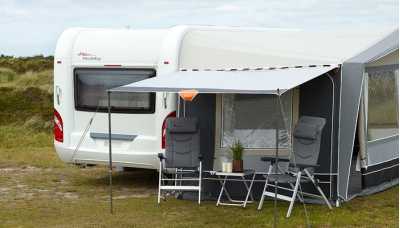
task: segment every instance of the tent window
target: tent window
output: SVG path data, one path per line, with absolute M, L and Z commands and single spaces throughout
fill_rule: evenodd
M 106 90 L 112 88 L 128 84 L 149 78 L 155 76 L 155 71 L 150 69 L 75 69 L 75 106 L 77 110 L 86 111 L 92 111 L 107 112 L 108 106 L 107 94 Z M 122 113 L 154 113 L 155 107 L 155 93 L 113 93 L 111 99 L 112 111 Z
M 290 139 L 292 118 L 292 92 L 288 91 L 281 98 L 283 109 L 284 117 L 283 119 L 281 113 L 276 104 L 275 96 L 271 95 L 230 94 L 224 94 L 222 101 L 222 128 L 221 147 L 227 147 L 232 144 L 235 140 L 239 140 L 243 144 L 245 148 L 252 149 L 271 149 L 276 147 L 275 138 L 276 121 L 279 120 L 279 148 L 289 148 L 291 140 Z
M 368 140 L 371 141 L 392 136 L 398 134 L 398 65 L 391 65 L 389 66 L 383 66 L 366 68 L 368 82 L 367 107 L 367 130 Z

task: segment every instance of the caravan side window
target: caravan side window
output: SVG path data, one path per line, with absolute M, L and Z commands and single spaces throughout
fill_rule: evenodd
M 221 141 L 221 147 L 229 147 L 235 140 L 240 140 L 246 149 L 269 149 L 276 148 L 276 124 L 279 123 L 279 148 L 285 149 L 290 148 L 291 139 L 292 107 L 292 92 L 288 91 L 281 97 L 282 105 L 282 110 L 279 110 L 276 103 L 276 97 L 271 95 L 234 94 L 224 94 L 222 101 L 222 123 L 223 127 Z M 282 118 L 282 111 L 284 116 Z
M 368 140 L 370 141 L 393 136 L 398 134 L 398 65 L 384 65 L 386 66 L 366 67 L 368 88 L 367 101 L 367 128 Z
M 77 110 L 86 111 L 92 111 L 107 112 L 108 105 L 107 94 L 106 90 L 142 80 L 155 76 L 156 72 L 150 69 L 75 69 L 74 73 L 75 89 L 75 106 Z M 144 93 L 112 93 L 111 98 L 112 112 L 127 113 L 154 113 L 155 107 L 155 93 Z

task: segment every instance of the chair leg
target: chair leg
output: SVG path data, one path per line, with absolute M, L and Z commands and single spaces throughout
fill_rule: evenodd
M 261 198 L 257 209 L 260 210 L 261 210 L 264 202 L 265 196 L 265 194 L 264 194 L 268 185 L 268 178 L 272 171 L 272 165 L 270 165 L 269 168 L 266 178 L 264 187 L 263 189 Z
M 250 196 L 252 201 L 254 201 L 254 199 L 252 195 L 252 188 L 256 174 L 255 172 L 252 177 L 252 179 L 250 185 L 251 186 L 248 186 L 244 177 L 243 178 L 244 182 L 242 183 L 244 183 L 247 190 L 247 192 L 245 200 L 243 204 L 244 209 L 245 208 L 247 204 L 249 197 Z
M 313 184 L 316 188 L 322 197 L 329 208 L 330 209 L 332 209 L 332 207 L 329 201 L 322 190 L 316 182 L 312 175 L 311 175 L 307 169 L 304 170 L 309 179 L 311 180 Z
M 159 173 L 159 181 L 158 196 L 157 203 L 160 204 L 161 192 L 161 187 L 162 171 L 162 163 L 160 160 Z
M 297 175 L 296 183 L 294 188 L 293 193 L 289 207 L 287 213 L 286 217 L 289 218 L 291 214 L 293 208 L 297 195 L 298 189 L 300 184 L 301 176 L 301 172 L 298 172 Z
M 222 195 L 225 190 L 226 192 L 225 187 L 227 176 L 224 177 L 223 181 L 219 179 L 221 178 L 218 176 L 218 178 L 220 181 L 221 187 L 218 199 L 217 200 L 216 206 L 218 206 L 220 204 Z

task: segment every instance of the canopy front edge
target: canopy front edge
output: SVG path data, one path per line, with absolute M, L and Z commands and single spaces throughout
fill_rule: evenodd
M 227 93 L 250 94 L 277 94 L 278 89 L 280 94 L 328 72 L 338 67 L 338 65 L 332 66 L 320 66 L 300 68 L 290 68 L 269 70 L 235 71 L 181 71 L 161 76 L 151 78 L 111 89 L 107 91 L 114 92 L 178 92 L 182 90 L 195 90 L 201 93 Z

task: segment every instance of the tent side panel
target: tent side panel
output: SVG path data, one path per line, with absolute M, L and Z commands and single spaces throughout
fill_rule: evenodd
M 333 148 L 332 167 L 333 171 L 336 175 L 333 178 L 334 187 L 332 189 L 332 194 L 337 201 L 338 197 L 338 184 L 339 156 L 339 152 L 338 154 L 339 148 L 339 127 L 340 119 L 339 121 L 340 115 L 340 104 L 342 77 L 341 72 L 339 72 L 334 76 L 333 76 L 335 88 L 335 103 L 334 124 L 334 133 Z
M 363 179 L 363 194 L 370 194 L 375 192 L 384 190 L 389 187 L 391 187 L 398 183 L 399 171 L 399 162 L 397 158 L 392 160 L 386 161 L 369 167 L 362 173 Z
M 376 192 L 381 191 L 394 185 L 398 183 L 398 179 L 399 175 L 398 171 L 399 169 L 399 161 L 398 159 L 399 153 L 398 149 L 399 145 L 399 136 L 394 136 L 388 138 L 370 142 L 368 142 L 368 167 L 363 170 L 363 194 L 371 194 Z
M 197 117 L 199 121 L 200 132 L 200 136 L 201 152 L 203 156 L 203 170 L 213 170 L 213 165 L 215 153 L 215 147 L 214 149 L 215 141 L 215 123 L 216 94 L 200 94 L 195 97 L 194 101 L 188 102 L 181 101 L 179 111 L 179 115 L 183 118 L 185 110 L 185 116 L 189 118 L 193 117 Z M 202 188 L 202 198 L 206 200 L 209 199 L 216 199 L 217 196 L 215 195 L 218 191 L 219 187 L 219 183 L 214 181 L 204 181 Z M 183 192 L 182 199 L 197 200 L 197 192 Z
M 341 97 L 340 111 L 339 134 L 339 156 L 338 179 L 338 193 L 339 197 L 345 200 L 348 200 L 348 189 L 351 161 L 354 145 L 354 141 L 360 100 L 363 75 L 363 63 L 344 63 L 342 67 L 342 74 Z

